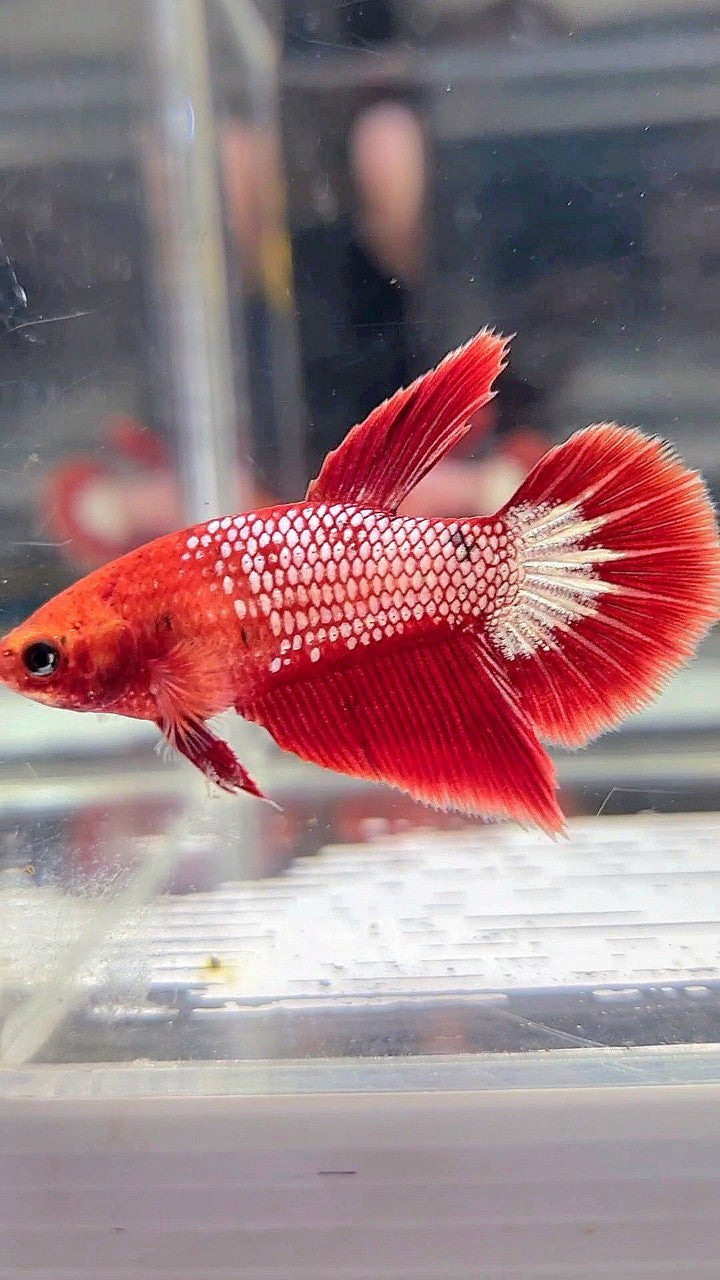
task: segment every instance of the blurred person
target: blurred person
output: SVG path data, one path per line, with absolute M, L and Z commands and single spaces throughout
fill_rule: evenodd
M 387 281 L 398 280 L 407 289 L 416 284 L 422 270 L 426 235 L 425 218 L 426 152 L 422 126 L 415 110 L 399 101 L 381 101 L 362 110 L 353 122 L 349 142 L 349 162 L 357 197 L 357 233 L 359 242 Z
M 296 229 L 291 241 L 308 416 L 307 447 L 308 475 L 356 421 L 409 380 L 427 358 L 409 324 L 413 292 L 423 277 L 428 233 L 426 203 L 428 163 L 424 129 L 419 109 L 400 95 L 382 91 L 357 109 L 346 138 L 345 153 L 353 204 L 347 217 L 319 227 Z M 85 457 L 68 461 L 49 476 L 42 489 L 43 514 L 58 542 L 66 542 L 68 558 L 87 569 L 183 523 L 182 499 L 169 450 L 150 429 L 121 417 L 104 425 L 108 461 Z M 238 119 L 223 128 L 220 144 L 221 167 L 230 223 L 242 260 L 245 321 L 250 346 L 249 375 L 253 409 L 252 506 L 263 506 L 273 501 L 273 445 L 283 424 L 275 422 L 270 383 L 272 371 L 264 349 L 264 305 L 280 305 L 289 267 L 286 238 L 282 234 L 282 159 L 276 138 Z M 467 514 L 494 509 L 515 487 L 545 448 L 546 438 L 532 425 L 537 393 L 508 371 L 499 381 L 497 399 L 477 416 L 469 444 L 439 465 L 407 501 L 406 513 Z M 349 6 L 344 18 L 349 43 L 363 43 L 365 30 L 392 33 L 388 4 Z M 474 457 L 479 443 L 500 429 L 502 438 L 497 456 Z

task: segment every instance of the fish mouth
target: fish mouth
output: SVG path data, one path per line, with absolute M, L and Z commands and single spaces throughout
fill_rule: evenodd
M 12 687 L 17 684 L 16 676 L 18 655 L 16 649 L 7 643 L 7 638 L 3 638 L 0 642 L 0 682 Z

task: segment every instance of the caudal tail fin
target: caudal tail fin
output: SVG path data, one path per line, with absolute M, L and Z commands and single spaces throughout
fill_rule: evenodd
M 668 676 L 690 657 L 720 610 L 720 549 L 714 512 L 701 477 L 680 462 L 668 444 L 630 429 L 604 423 L 579 432 L 544 456 L 500 514 L 515 531 L 520 549 L 521 587 L 512 603 L 492 619 L 487 636 L 499 655 L 522 707 L 542 738 L 567 745 L 580 745 L 647 703 L 660 689 Z

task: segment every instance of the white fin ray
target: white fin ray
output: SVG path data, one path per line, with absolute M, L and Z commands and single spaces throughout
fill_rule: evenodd
M 490 639 L 506 658 L 528 657 L 539 650 L 556 650 L 558 645 L 555 635 L 565 633 L 576 621 L 595 616 L 599 597 L 619 590 L 614 584 L 603 579 L 597 572 L 598 566 L 623 557 L 625 553 L 600 546 L 587 546 L 587 541 L 605 524 L 605 517 L 584 518 L 581 504 L 565 502 L 552 507 L 546 504 L 534 509 L 525 505 L 512 513 L 514 532 L 518 542 L 521 579 L 518 592 L 508 604 L 494 614 L 488 626 Z

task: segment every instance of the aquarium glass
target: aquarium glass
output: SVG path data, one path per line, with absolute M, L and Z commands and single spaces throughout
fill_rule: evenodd
M 2 633 L 84 573 L 174 528 L 302 497 L 325 457 L 373 407 L 486 325 L 514 336 L 510 366 L 464 442 L 418 489 L 416 514 L 493 514 L 546 450 L 592 422 L 621 422 L 667 438 L 720 498 L 720 30 L 715 6 L 702 0 L 207 0 L 5 0 L 0 6 L 0 600 Z M 568 834 L 558 839 L 508 822 L 480 822 L 421 806 L 402 793 L 304 763 L 233 714 L 219 728 L 276 806 L 218 792 L 187 761 L 157 750 L 161 734 L 148 722 L 58 710 L 0 691 L 0 1065 L 234 1060 L 254 1064 L 431 1058 L 441 1074 L 451 1057 L 495 1055 L 716 1042 L 720 1032 L 720 633 L 712 634 L 651 705 L 582 751 L 553 749 Z

